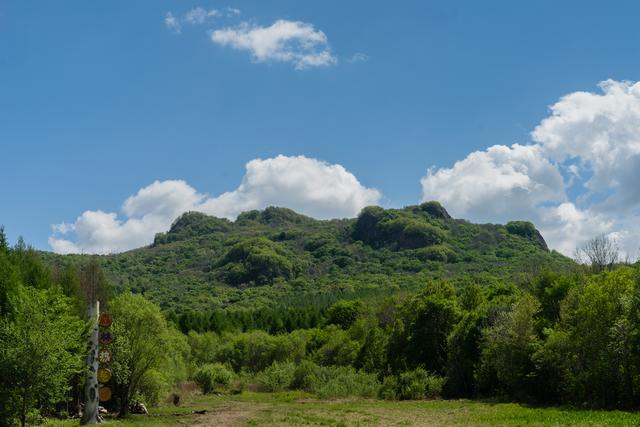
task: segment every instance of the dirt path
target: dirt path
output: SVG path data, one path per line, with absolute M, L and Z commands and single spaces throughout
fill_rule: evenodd
M 231 426 L 240 426 L 259 410 L 261 405 L 247 402 L 230 402 L 230 403 L 212 410 L 203 415 L 199 416 L 192 425 L 192 427 Z

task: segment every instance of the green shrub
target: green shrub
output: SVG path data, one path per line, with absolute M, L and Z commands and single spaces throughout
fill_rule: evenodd
M 236 374 L 228 385 L 227 389 L 230 394 L 239 394 L 248 389 L 250 385 L 255 384 L 255 375 L 250 372 L 246 370 L 242 370 Z
M 375 374 L 369 374 L 361 371 L 357 371 L 353 368 L 349 366 L 347 367 L 326 367 L 320 368 L 317 372 L 317 377 L 312 391 L 322 398 L 330 398 L 356 396 L 365 397 L 375 397 L 379 394 L 380 385 Z
M 348 329 L 358 317 L 362 309 L 362 302 L 358 300 L 347 301 L 345 300 L 339 300 L 327 309 L 327 324 L 336 324 L 344 329 Z
M 262 390 L 269 392 L 276 392 L 283 391 L 289 388 L 294 381 L 296 367 L 293 362 L 273 362 L 273 364 L 258 374 L 256 378 Z
M 295 255 L 279 244 L 262 237 L 257 237 L 241 241 L 234 245 L 227 253 L 222 261 L 226 271 L 226 280 L 235 285 L 246 283 L 252 283 L 256 285 L 262 285 L 273 282 L 277 277 L 288 278 L 294 277 L 300 266 L 295 263 Z
M 386 376 L 383 381 L 379 391 L 379 398 L 386 400 L 396 400 L 398 396 L 397 397 L 398 382 L 395 376 Z
M 535 225 L 528 221 L 511 221 L 506 224 L 505 227 L 510 234 L 518 235 L 528 239 L 534 238 L 536 234 L 536 230 Z
M 360 342 L 351 339 L 349 332 L 346 331 L 335 325 L 330 325 L 324 328 L 312 330 L 307 343 L 307 351 L 311 356 L 314 362 L 324 366 L 335 365 L 352 365 L 357 358 L 360 347 Z
M 416 221 L 409 221 L 406 225 L 402 232 L 402 236 L 399 243 L 402 247 L 413 248 L 442 243 L 445 238 L 445 234 L 443 230 L 430 224 Z
M 318 377 L 318 370 L 321 369 L 318 365 L 311 361 L 304 360 L 297 366 L 294 372 L 294 379 L 291 387 L 295 389 L 308 391 L 312 391 L 315 384 L 316 384 Z
M 197 370 L 194 376 L 194 380 L 202 389 L 203 393 L 207 394 L 222 386 L 226 386 L 230 383 L 234 376 L 233 372 L 223 365 L 219 363 L 214 364 L 205 364 Z
M 426 380 L 425 393 L 425 397 L 431 399 L 439 398 L 441 395 L 443 386 L 445 382 L 445 378 L 435 375 L 429 375 Z
M 299 361 L 304 357 L 306 348 L 307 331 L 298 331 L 281 335 L 271 335 L 263 331 L 256 330 L 240 334 L 223 334 L 222 342 L 216 351 L 216 357 L 219 362 L 228 362 L 236 372 L 245 369 L 255 373 L 264 370 L 274 362 L 291 361 Z
M 513 303 L 505 310 L 498 312 L 493 321 L 492 325 L 482 330 L 481 349 L 481 358 L 475 374 L 477 384 L 480 392 L 487 393 L 504 394 L 521 398 L 535 393 L 536 366 L 533 359 L 536 349 L 542 344 L 537 331 L 537 318 L 540 308 L 540 304 L 531 294 L 525 294 Z
M 424 261 L 428 261 L 447 262 L 451 263 L 457 261 L 457 256 L 455 252 L 450 248 L 444 245 L 433 245 L 416 250 L 416 254 L 418 258 Z
M 150 406 L 157 406 L 160 401 L 169 391 L 171 387 L 169 380 L 165 374 L 155 369 L 152 369 L 143 376 L 139 387 L 139 391 L 141 399 L 144 403 Z
M 399 374 L 397 394 L 400 399 L 411 400 L 420 400 L 426 398 L 435 398 L 440 396 L 444 382 L 443 378 L 429 373 L 425 370 L 421 368 Z

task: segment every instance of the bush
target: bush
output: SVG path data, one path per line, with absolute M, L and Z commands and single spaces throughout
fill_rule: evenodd
M 400 376 L 398 382 L 397 395 L 400 399 L 411 400 L 420 400 L 426 398 L 435 398 L 440 396 L 444 382 L 443 378 L 439 376 L 430 374 L 422 368 L 418 368 L 413 371 L 404 372 Z
M 540 308 L 539 302 L 531 295 L 525 294 L 504 311 L 500 311 L 495 318 L 493 325 L 482 330 L 480 363 L 476 371 L 476 380 L 480 392 L 505 395 L 523 398 L 534 395 L 536 391 L 535 381 L 536 375 L 536 368 L 533 358 L 534 353 L 542 345 L 538 334 L 536 317 Z
M 425 397 L 431 399 L 439 398 L 441 396 L 442 390 L 445 380 L 445 378 L 435 375 L 429 375 L 426 380 L 425 393 Z
M 319 366 L 311 361 L 305 360 L 300 363 L 296 368 L 294 372 L 294 379 L 291 387 L 295 389 L 308 391 L 312 391 L 314 386 L 317 383 Z
M 416 221 L 411 221 L 404 228 L 400 242 L 401 247 L 414 248 L 442 243 L 445 238 L 445 234 L 443 230 L 430 224 Z
M 388 376 L 384 378 L 384 379 L 379 391 L 379 398 L 386 400 L 397 400 L 397 395 L 398 383 L 396 377 L 392 376 Z
M 340 300 L 328 308 L 327 313 L 327 324 L 335 324 L 347 330 L 356 320 L 362 310 L 362 302 L 358 300 L 347 301 L 345 300 Z
M 304 356 L 306 345 L 306 334 L 303 330 L 286 335 L 270 335 L 263 331 L 256 330 L 233 336 L 231 334 L 223 336 L 223 341 L 227 342 L 218 348 L 217 355 L 218 360 L 222 362 L 229 362 L 236 371 L 246 369 L 254 373 L 264 370 L 274 362 L 295 361 L 301 360 Z
M 529 239 L 533 239 L 536 234 L 536 228 L 531 222 L 527 221 L 511 221 L 506 224 L 505 227 L 510 234 L 518 235 L 525 238 Z
M 290 387 L 294 381 L 296 367 L 293 362 L 274 362 L 273 364 L 257 375 L 257 380 L 263 391 L 273 392 L 284 391 Z
M 312 356 L 317 363 L 324 366 L 335 365 L 347 366 L 353 364 L 357 358 L 360 347 L 360 342 L 351 339 L 348 332 L 341 329 L 334 325 L 330 326 L 321 330 L 316 332 L 316 335 L 312 337 L 311 347 L 320 344 L 320 347 L 312 351 Z
M 255 384 L 255 375 L 250 372 L 246 370 L 242 370 L 234 375 L 232 380 L 227 387 L 227 392 L 234 395 L 239 394 L 246 390 L 256 391 Z
M 194 376 L 194 380 L 202 389 L 203 393 L 207 394 L 222 386 L 227 386 L 233 378 L 234 374 L 228 368 L 221 364 L 218 363 L 214 364 L 205 364 L 197 370 Z
M 449 262 L 450 263 L 457 261 L 457 256 L 455 252 L 450 248 L 444 245 L 433 245 L 435 246 L 430 246 L 416 250 L 416 254 L 418 258 L 424 261 Z
M 144 374 L 139 387 L 139 391 L 141 399 L 144 403 L 150 406 L 157 406 L 160 401 L 169 391 L 171 387 L 170 383 L 165 374 L 155 369 L 153 369 Z
M 256 285 L 261 285 L 272 283 L 276 278 L 281 277 L 286 279 L 294 277 L 300 266 L 295 262 L 296 256 L 279 244 L 262 237 L 258 237 L 239 242 L 231 248 L 222 261 L 226 271 L 226 279 L 232 284 L 237 285 L 245 283 L 252 283 Z
M 330 398 L 356 396 L 365 397 L 375 397 L 379 394 L 380 385 L 375 374 L 369 374 L 361 371 L 357 371 L 351 367 L 322 367 L 317 372 L 317 377 L 312 391 L 322 398 Z

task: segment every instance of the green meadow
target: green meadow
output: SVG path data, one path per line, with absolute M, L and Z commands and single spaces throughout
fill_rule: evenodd
M 346 399 L 320 400 L 309 394 L 297 392 L 273 393 L 261 393 L 245 392 L 232 396 L 196 395 L 179 407 L 162 405 L 152 410 L 149 416 L 135 415 L 125 421 L 108 418 L 107 424 L 113 426 L 317 426 L 537 426 L 636 426 L 640 424 L 640 414 L 635 412 L 575 409 L 570 407 L 533 407 L 520 404 L 465 400 L 395 401 L 384 401 L 372 399 Z M 72 427 L 80 424 L 71 420 L 59 421 L 50 420 L 46 425 L 52 427 Z M 206 414 L 193 414 L 193 411 L 207 410 Z

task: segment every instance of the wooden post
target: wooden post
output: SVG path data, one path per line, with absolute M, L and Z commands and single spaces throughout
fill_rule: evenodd
M 90 321 L 95 322 L 89 338 L 89 352 L 87 358 L 87 371 L 85 383 L 85 404 L 81 421 L 81 425 L 96 424 L 100 422 L 98 411 L 99 405 L 98 391 L 99 387 L 97 376 L 98 367 L 99 337 L 99 325 L 98 321 L 99 313 L 99 301 L 96 300 L 89 305 L 88 312 L 88 317 Z

